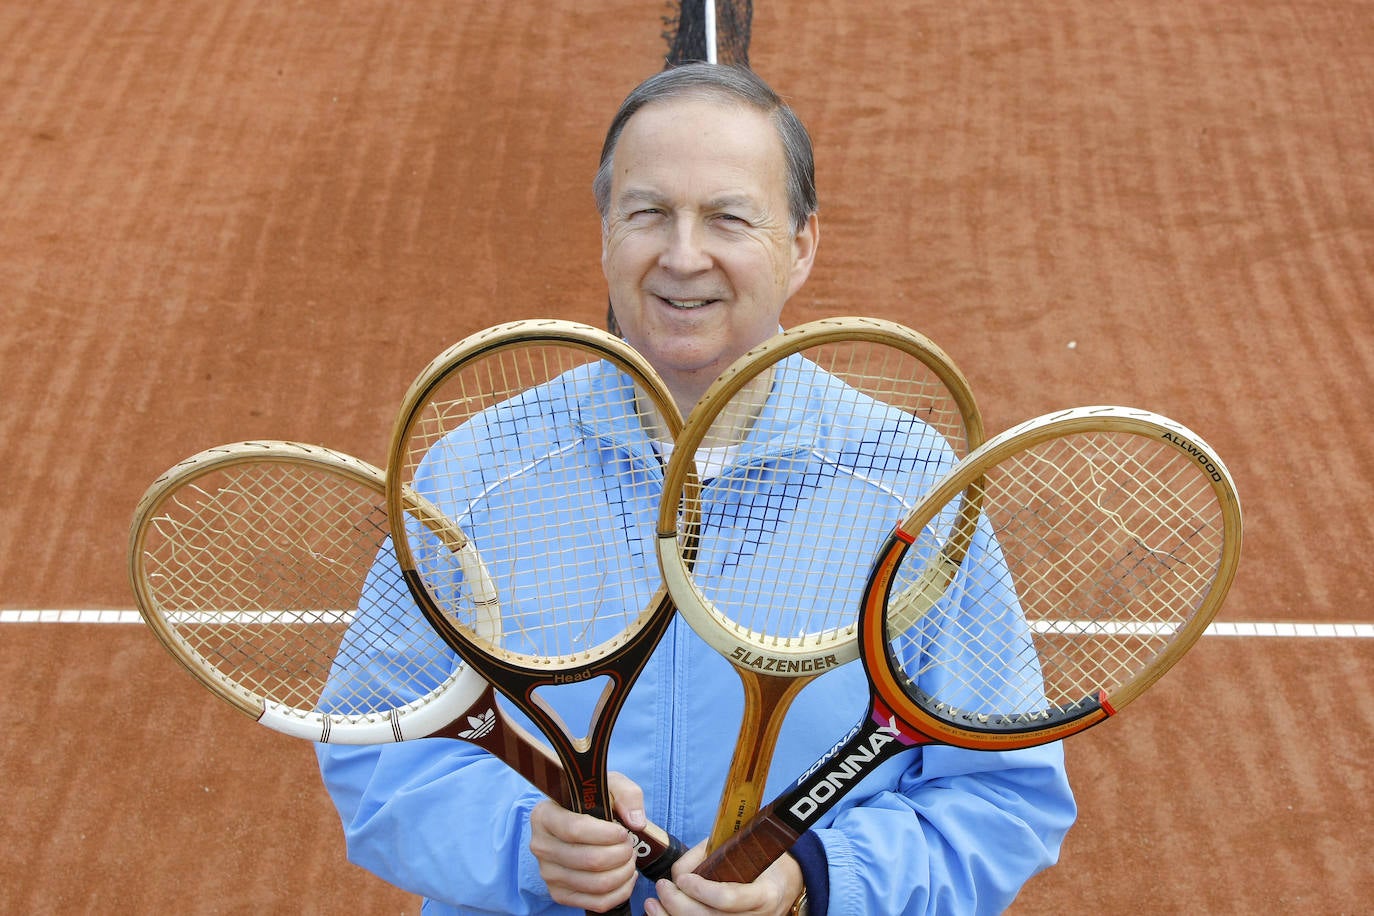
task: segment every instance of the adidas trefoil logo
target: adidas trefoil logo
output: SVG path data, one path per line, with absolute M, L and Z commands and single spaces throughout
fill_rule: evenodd
M 489 709 L 479 715 L 468 717 L 469 730 L 460 733 L 461 738 L 467 740 L 474 740 L 482 738 L 490 734 L 496 725 L 494 709 Z

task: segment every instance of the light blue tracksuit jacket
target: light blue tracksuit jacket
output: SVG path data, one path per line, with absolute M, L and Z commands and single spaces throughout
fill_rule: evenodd
M 1053 863 L 1076 812 L 1058 744 L 1018 751 L 982 752 L 934 746 L 903 751 L 858 786 L 813 830 L 825 851 L 829 914 L 994 913 L 1003 910 L 1030 876 Z M 446 738 L 370 747 L 317 745 L 321 775 L 342 819 L 350 860 L 397 886 L 425 897 L 425 913 L 574 913 L 553 903 L 529 848 L 529 812 L 542 798 L 523 779 L 478 748 Z M 443 494 L 442 507 L 469 533 L 508 598 L 531 586 L 505 557 L 510 546 L 495 519 L 501 476 L 513 472 L 544 475 L 541 486 L 565 495 L 541 529 L 563 532 L 584 556 L 613 555 L 621 562 L 655 565 L 653 524 L 662 487 L 662 460 L 616 392 L 626 388 L 613 366 L 585 367 L 480 416 L 446 439 L 429 460 L 464 468 L 464 492 Z M 692 846 L 710 832 L 743 709 L 735 670 L 680 620 L 675 620 L 635 685 L 613 734 L 609 765 L 644 787 L 648 817 Z M 810 475 L 803 485 L 781 481 L 770 499 L 771 525 L 822 504 L 806 497 L 811 487 L 847 487 L 846 500 L 871 501 L 925 489 L 912 474 L 936 479 L 954 460 L 938 439 L 896 416 L 892 428 L 856 449 L 851 443 L 833 457 L 860 473 Z M 776 377 L 769 403 L 722 479 L 733 473 L 767 473 L 771 458 L 824 435 L 827 418 L 854 408 L 862 396 L 794 356 Z M 807 686 L 793 704 L 780 734 L 765 799 L 773 797 L 859 722 L 867 710 L 869 688 L 856 662 L 833 669 Z M 866 570 L 828 570 L 813 557 L 769 553 L 758 515 L 713 498 L 707 481 L 703 525 L 732 525 L 738 534 L 698 563 L 755 564 L 758 581 L 814 578 L 818 600 L 857 603 Z M 591 690 L 547 694 L 567 722 L 586 723 L 596 697 Z M 570 466 L 601 467 L 614 486 L 569 488 Z M 802 404 L 819 431 L 782 426 L 773 407 Z M 398 587 L 393 557 L 382 555 L 369 590 Z M 846 524 L 841 517 L 806 518 L 823 545 L 826 526 Z M 641 878 L 632 905 L 638 913 L 653 887 Z M 372 660 L 382 682 L 392 660 L 379 648 Z M 619 599 L 643 608 L 649 595 L 628 593 Z M 436 678 L 452 665 L 448 659 L 431 659 Z M 952 593 L 979 590 L 978 582 L 958 582 Z M 872 533 L 875 552 L 891 521 Z M 995 549 L 982 534 L 972 549 Z M 521 416 L 538 411 L 540 423 L 522 423 Z

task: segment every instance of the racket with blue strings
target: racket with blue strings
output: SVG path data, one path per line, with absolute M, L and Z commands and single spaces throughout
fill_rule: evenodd
M 716 848 L 759 809 L 780 730 L 791 702 L 803 688 L 826 671 L 858 658 L 855 619 L 865 571 L 874 548 L 949 468 L 983 438 L 982 420 L 967 382 L 947 354 L 922 335 L 897 323 L 869 318 L 833 318 L 810 322 L 783 332 L 740 357 L 702 396 L 672 448 L 658 522 L 659 556 L 665 582 L 685 621 L 736 668 L 744 690 L 743 719 L 708 846 Z

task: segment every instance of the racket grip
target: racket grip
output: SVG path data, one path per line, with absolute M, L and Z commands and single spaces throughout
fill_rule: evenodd
M 637 867 L 640 874 L 652 881 L 671 876 L 671 868 L 686 851 L 686 846 L 681 840 L 651 823 L 636 837 Z
M 741 830 L 712 852 L 696 869 L 696 873 L 713 881 L 752 883 L 774 862 L 789 850 L 799 837 L 798 832 L 784 823 L 774 814 L 770 805 L 751 818 Z

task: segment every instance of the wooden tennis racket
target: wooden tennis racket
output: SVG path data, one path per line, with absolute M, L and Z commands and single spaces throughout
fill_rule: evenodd
M 206 450 L 176 465 L 151 485 L 137 507 L 131 527 L 129 574 L 140 613 L 161 643 L 183 667 L 215 695 L 273 730 L 311 741 L 342 744 L 375 744 L 437 736 L 461 739 L 480 746 L 526 777 L 537 788 L 566 805 L 568 786 L 558 759 L 500 709 L 490 685 L 451 651 L 420 614 L 392 560 L 383 471 L 341 452 L 289 442 L 243 442 Z M 683 844 L 651 825 L 636 844 L 641 870 L 656 878 L 679 856 Z M 465 549 L 465 537 L 413 494 L 403 494 L 403 511 L 457 549 Z
M 510 322 L 473 335 L 445 351 L 416 379 L 405 398 L 391 443 L 387 488 L 394 547 L 399 565 L 420 607 L 442 638 L 526 715 L 551 743 L 567 774 L 571 809 L 607 819 L 611 811 L 606 784 L 611 729 L 630 689 L 665 631 L 674 612 L 655 563 L 653 529 L 663 471 L 654 442 L 671 440 L 682 428 L 675 405 L 653 368 L 626 343 L 599 329 L 564 320 Z M 401 511 L 406 491 L 422 495 L 469 535 L 490 574 L 490 589 L 430 530 Z M 581 693 L 593 710 L 584 732 L 559 710 L 559 695 L 566 691 L 576 703 Z
M 895 323 L 866 317 L 816 320 L 784 332 L 743 355 L 711 387 L 691 413 L 671 453 L 658 523 L 659 556 L 665 582 L 680 612 L 701 637 L 735 666 L 744 687 L 744 717 L 708 846 L 717 847 L 759 809 L 781 725 L 793 698 L 818 675 L 858 657 L 855 622 L 865 571 L 877 545 L 958 458 L 983 441 L 983 425 L 968 383 L 946 354 L 924 336 Z
M 873 691 L 870 712 L 838 745 L 701 864 L 698 872 L 718 880 L 750 882 L 883 761 L 914 746 L 936 743 L 986 750 L 1006 750 L 1042 744 L 1080 732 L 1119 711 L 1156 681 L 1192 647 L 1217 612 L 1234 578 L 1241 544 L 1242 516 L 1232 479 L 1217 455 L 1191 431 L 1161 416 L 1127 408 L 1097 407 L 1070 410 L 1029 421 L 987 441 L 959 464 L 889 536 L 872 567 L 859 615 L 861 657 Z M 980 490 L 981 522 L 963 498 L 969 487 Z

